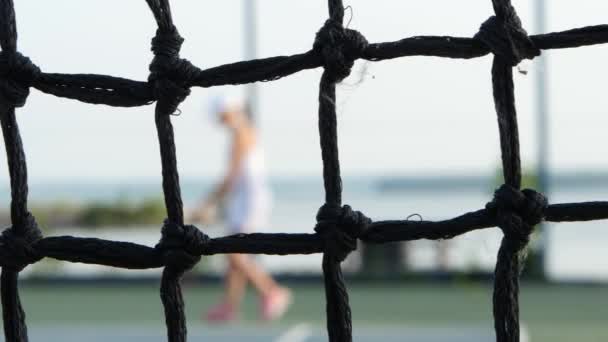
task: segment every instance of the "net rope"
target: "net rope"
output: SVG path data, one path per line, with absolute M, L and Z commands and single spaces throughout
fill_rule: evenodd
M 343 27 L 344 7 L 341 0 L 328 0 L 329 17 L 316 35 L 312 49 L 304 53 L 239 62 L 202 70 L 178 55 L 183 40 L 173 22 L 169 0 L 146 0 L 158 26 L 152 45 L 153 56 L 148 81 L 137 81 L 116 77 L 91 74 L 62 74 L 42 72 L 31 60 L 19 53 L 13 0 L 0 0 L 0 119 L 6 151 L 11 189 L 11 226 L 0 235 L 1 294 L 5 339 L 11 342 L 28 342 L 25 315 L 18 293 L 18 273 L 27 266 L 47 257 L 67 261 L 133 269 L 163 268 L 160 293 L 165 312 L 168 340 L 172 342 L 186 341 L 186 323 L 180 278 L 205 255 L 228 253 L 272 254 L 277 255 L 323 253 L 322 267 L 325 285 L 328 336 L 331 342 L 352 341 L 351 311 L 340 264 L 357 246 L 358 241 L 373 244 L 424 239 L 448 239 L 479 229 L 499 227 L 504 234 L 498 253 L 494 283 L 493 308 L 497 342 L 519 342 L 519 277 L 525 248 L 535 225 L 543 221 L 560 222 L 608 219 L 608 202 L 548 204 L 546 197 L 531 189 L 521 190 L 520 154 L 512 70 L 521 60 L 538 57 L 542 50 L 580 47 L 608 42 L 608 25 L 592 26 L 545 34 L 528 35 L 509 0 L 492 0 L 495 14 L 481 25 L 479 32 L 472 38 L 441 36 L 416 36 L 393 42 L 369 43 L 360 32 Z M 485 208 L 442 221 L 413 221 L 407 220 L 373 221 L 360 212 L 342 204 L 342 187 L 337 143 L 336 84 L 348 76 L 356 59 L 377 61 L 410 56 L 430 56 L 467 59 L 490 55 L 494 55 L 491 73 L 496 114 L 498 119 L 504 181 Z M 309 234 L 267 234 L 257 233 L 211 238 L 194 226 L 184 224 L 184 219 L 171 116 L 193 87 L 209 87 L 275 80 L 301 71 L 319 67 L 324 69 L 320 82 L 318 122 L 322 155 L 325 202 L 318 211 L 314 231 Z M 24 105 L 32 87 L 48 94 L 89 103 L 121 107 L 143 106 L 155 103 L 155 118 L 161 154 L 163 186 L 167 217 L 162 227 L 160 242 L 153 247 L 124 242 L 66 236 L 44 237 L 27 207 L 28 193 L 26 160 L 14 110 Z

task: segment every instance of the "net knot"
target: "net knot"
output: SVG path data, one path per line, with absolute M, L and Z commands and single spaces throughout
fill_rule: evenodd
M 16 107 L 21 107 L 25 104 L 26 100 L 29 95 L 29 89 L 35 80 L 39 78 L 41 71 L 29 58 L 24 56 L 18 52 L 10 52 L 2 51 L 0 54 L 0 98 L 4 101 Z
M 543 220 L 545 211 L 548 206 L 548 200 L 543 194 L 530 189 L 519 190 L 509 185 L 503 185 L 495 191 L 493 200 L 485 206 L 486 208 L 494 212 L 498 219 L 499 226 L 503 231 L 506 238 L 519 242 L 522 247 L 529 242 L 529 237 L 533 230 L 534 226 Z
M 319 210 L 316 217 L 317 221 L 315 228 L 315 232 L 321 235 L 325 243 L 325 251 L 334 256 L 340 262 L 344 261 L 349 253 L 357 249 L 357 240 L 364 232 L 372 221 L 360 212 L 352 210 L 350 206 L 346 205 L 341 207 L 325 204 Z
M 512 6 L 508 6 L 500 16 L 492 16 L 482 24 L 479 31 L 474 37 L 486 45 L 493 54 L 501 57 L 512 66 L 516 66 L 524 59 L 533 59 L 541 54 L 541 50 L 537 48 L 528 35 L 526 31 L 522 26 L 520 19 Z
M 171 114 L 175 112 L 177 108 L 187 97 L 190 93 L 190 87 L 191 81 L 195 78 L 198 73 L 199 69 L 193 65 L 190 61 L 179 57 L 179 51 L 184 40 L 179 34 L 176 28 L 174 27 L 168 29 L 158 29 L 155 36 L 152 40 L 152 49 L 154 56 L 149 68 L 151 72 L 148 81 L 153 87 L 155 97 L 158 101 L 162 112 Z
M 33 244 L 42 238 L 42 234 L 33 216 L 29 211 L 17 230 L 15 225 L 4 230 L 0 236 L 0 266 L 10 268 L 19 271 L 23 270 L 25 267 L 38 261 L 42 258 L 34 249 Z
M 313 45 L 313 50 L 320 54 L 323 60 L 325 69 L 333 76 L 335 82 L 340 82 L 349 75 L 356 59 L 360 58 L 368 44 L 366 39 L 359 31 L 344 28 L 340 22 L 332 19 L 328 19 L 316 35 L 315 41 Z
M 161 239 L 155 248 L 163 253 L 165 260 L 165 264 L 177 270 L 181 273 L 189 270 L 200 261 L 200 257 L 209 241 L 209 237 L 202 232 L 196 227 L 192 225 L 181 225 L 165 220 L 164 224 L 161 231 Z

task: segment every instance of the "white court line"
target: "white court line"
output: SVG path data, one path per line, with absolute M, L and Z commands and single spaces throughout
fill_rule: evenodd
M 303 342 L 313 335 L 313 329 L 311 325 L 307 323 L 299 323 L 292 326 L 283 333 L 276 338 L 274 342 Z
M 520 342 L 530 342 L 530 338 L 527 327 L 524 323 L 520 323 Z

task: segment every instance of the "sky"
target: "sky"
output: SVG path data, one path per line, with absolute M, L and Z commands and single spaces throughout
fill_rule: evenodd
M 490 80 L 491 56 L 470 60 L 454 60 L 426 57 L 413 57 L 381 62 L 357 62 L 352 74 L 338 89 L 339 142 L 343 175 L 422 175 L 452 173 L 475 174 L 494 172 L 499 166 L 499 141 Z M 117 108 L 85 104 L 32 91 L 26 106 L 18 110 L 18 119 L 25 146 L 31 182 L 155 180 L 160 178 L 160 159 L 152 106 L 137 108 Z M 106 74 L 140 80 L 147 79 L 151 40 L 156 27 L 145 1 L 93 0 L 18 0 L 16 6 L 20 50 L 46 72 Z M 550 99 L 550 167 L 555 170 L 608 170 L 606 135 L 608 99 L 606 95 L 608 45 L 547 52 Z M 269 173 L 276 176 L 322 175 L 317 120 L 319 70 L 307 71 L 273 82 L 260 84 L 260 108 L 258 123 L 266 150 Z M 391 41 L 418 35 L 472 36 L 492 13 L 491 0 L 449 1 L 445 0 L 385 1 L 346 0 L 353 10 L 349 26 L 362 32 L 370 42 Z M 243 59 L 242 1 L 173 1 L 174 22 L 185 39 L 181 55 L 203 69 Z M 226 168 L 227 133 L 208 119 L 206 110 L 210 95 L 227 89 L 193 89 L 191 96 L 179 107 L 183 115 L 173 118 L 181 177 L 216 177 Z M 300 53 L 311 49 L 315 34 L 327 17 L 326 0 L 291 1 L 259 0 L 259 56 L 264 57 Z M 536 159 L 536 126 L 534 94 L 536 62 L 527 62 L 528 76 L 515 74 L 523 168 L 534 168 Z M 608 2 L 595 0 L 563 1 L 548 1 L 548 31 L 554 31 L 606 23 Z M 528 33 L 536 33 L 532 1 L 514 1 Z M 5 155 L 0 152 L 0 184 L 9 186 Z

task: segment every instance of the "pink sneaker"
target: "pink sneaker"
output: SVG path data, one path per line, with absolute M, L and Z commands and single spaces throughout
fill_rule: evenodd
M 206 316 L 206 321 L 213 323 L 225 323 L 234 320 L 236 317 L 236 312 L 234 308 L 230 304 L 226 303 L 220 303 L 209 310 Z
M 267 321 L 274 320 L 278 319 L 284 315 L 292 302 L 292 295 L 290 289 L 280 287 L 272 291 L 273 292 L 268 295 L 261 298 L 260 314 L 262 319 Z

